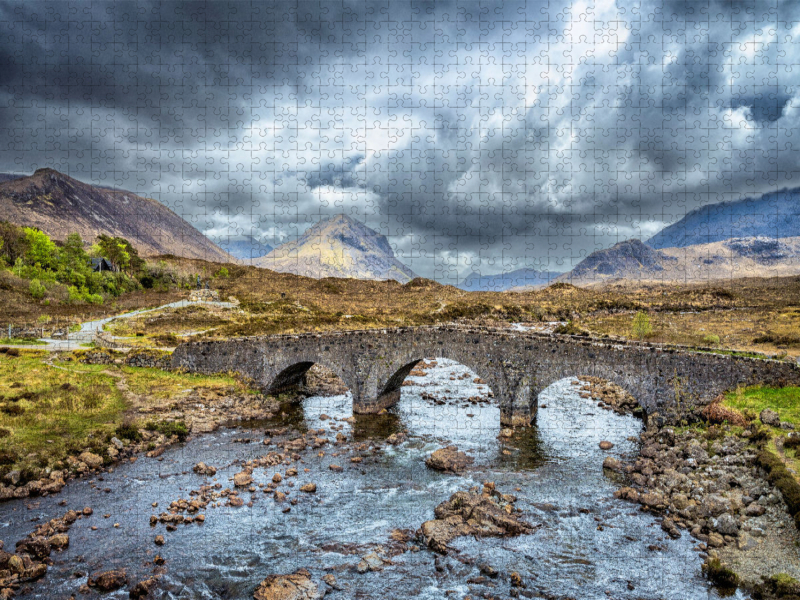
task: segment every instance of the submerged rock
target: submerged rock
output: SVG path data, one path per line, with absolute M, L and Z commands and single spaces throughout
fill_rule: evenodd
M 449 500 L 438 505 L 434 511 L 435 519 L 424 522 L 416 533 L 428 547 L 437 552 L 446 553 L 451 540 L 461 536 L 473 535 L 479 537 L 497 537 L 514 536 L 532 532 L 534 527 L 513 514 L 513 496 L 499 494 L 492 487 L 486 486 L 483 493 L 477 493 L 477 488 L 470 492 L 460 491 L 452 495 Z
M 203 475 L 213 477 L 216 473 L 216 468 L 212 466 L 208 465 L 207 466 L 204 462 L 200 462 L 193 466 L 193 470 L 196 474 Z
M 88 586 L 95 588 L 103 592 L 107 592 L 114 591 L 123 587 L 127 584 L 127 578 L 125 570 L 112 570 L 100 573 L 88 578 Z
M 473 458 L 458 450 L 457 446 L 450 446 L 434 451 L 431 455 L 425 462 L 428 467 L 439 471 L 455 473 L 463 471 L 467 466 L 473 462 Z
M 322 597 L 317 587 L 310 578 L 310 573 L 305 569 L 301 569 L 290 575 L 272 575 L 263 580 L 253 595 L 254 600 L 316 600 Z

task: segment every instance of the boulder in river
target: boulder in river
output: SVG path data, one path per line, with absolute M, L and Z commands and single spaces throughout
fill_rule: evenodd
M 88 586 L 95 588 L 103 592 L 107 592 L 114 591 L 123 587 L 127 584 L 127 578 L 125 570 L 110 570 L 95 575 L 88 578 Z
M 438 505 L 434 511 L 435 519 L 423 523 L 417 533 L 432 550 L 445 554 L 448 549 L 447 544 L 456 537 L 471 535 L 478 537 L 499 537 L 514 536 L 532 532 L 534 527 L 513 514 L 513 497 L 500 494 L 492 488 L 484 487 L 483 493 L 478 493 L 476 488 L 470 491 L 459 491 L 452 495 L 450 499 Z
M 207 466 L 204 462 L 200 462 L 193 466 L 193 471 L 197 474 L 212 477 L 216 474 L 216 468 L 212 466 L 208 465 Z
M 457 446 L 454 445 L 434 451 L 431 455 L 425 462 L 428 467 L 436 470 L 445 472 L 458 473 L 464 470 L 467 466 L 473 462 L 473 458 L 458 450 Z
M 246 487 L 252 484 L 253 480 L 251 474 L 246 471 L 243 471 L 235 474 L 233 479 L 235 487 Z
M 301 569 L 290 575 L 271 575 L 262 581 L 254 593 L 254 600 L 316 600 L 322 597 L 316 585 L 311 581 L 310 574 L 306 569 Z

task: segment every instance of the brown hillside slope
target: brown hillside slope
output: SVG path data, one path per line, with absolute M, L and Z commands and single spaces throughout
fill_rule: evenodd
M 116 191 L 86 184 L 49 168 L 37 170 L 33 175 L 0 183 L 0 219 L 24 226 L 37 227 L 55 239 L 62 240 L 70 233 L 77 231 L 86 242 L 91 242 L 100 234 L 123 237 L 131 241 L 141 254 L 146 256 L 164 254 L 222 262 L 237 262 L 234 258 L 213 243 L 186 221 L 167 207 L 154 200 L 121 190 Z

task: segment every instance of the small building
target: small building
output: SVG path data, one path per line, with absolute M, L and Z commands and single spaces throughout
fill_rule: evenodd
M 91 258 L 91 267 L 93 272 L 116 271 L 113 265 L 105 258 Z

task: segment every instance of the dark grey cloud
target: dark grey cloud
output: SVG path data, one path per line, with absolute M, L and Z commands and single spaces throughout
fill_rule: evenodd
M 471 271 L 493 272 L 524 267 L 567 269 L 590 252 L 630 237 L 647 237 L 699 205 L 797 185 L 799 152 L 794 146 L 798 109 L 800 6 L 769 0 L 620 0 L 616 3 L 542 0 L 504 3 L 337 0 L 333 2 L 5 2 L 0 8 L 0 171 L 26 171 L 49 165 L 89 181 L 131 189 L 163 201 L 207 234 L 222 239 L 252 236 L 273 246 L 297 236 L 317 220 L 344 211 L 388 235 L 401 258 L 419 273 L 449 281 Z

